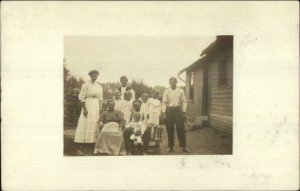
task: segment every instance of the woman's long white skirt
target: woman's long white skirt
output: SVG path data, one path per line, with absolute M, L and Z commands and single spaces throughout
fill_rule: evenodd
M 87 111 L 88 111 L 87 117 L 86 118 L 83 114 L 83 108 L 82 110 L 79 119 L 77 127 L 75 134 L 75 137 L 74 142 L 81 143 L 95 143 L 96 140 L 99 133 L 98 121 L 99 119 L 99 100 L 96 98 L 87 98 L 85 102 Z
M 124 143 L 123 133 L 119 126 L 119 124 L 115 122 L 111 122 L 104 124 L 104 125 L 98 137 L 95 146 L 94 154 L 100 153 L 103 153 L 111 155 L 125 155 L 126 153 L 126 149 Z

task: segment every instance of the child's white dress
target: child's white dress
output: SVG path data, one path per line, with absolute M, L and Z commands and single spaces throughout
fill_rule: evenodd
M 148 110 L 149 116 L 148 123 L 149 125 L 158 127 L 159 125 L 159 119 L 161 114 L 162 108 L 161 101 L 158 99 L 149 98 L 148 103 Z
M 115 104 L 115 106 L 114 110 L 119 111 L 121 111 L 122 105 L 122 100 L 114 100 Z
M 147 117 L 148 113 L 148 104 L 149 106 L 148 102 L 142 102 L 141 105 L 140 112 L 142 116 L 142 119 L 146 127 L 147 127 L 148 121 Z
M 129 100 L 131 101 L 124 100 L 120 100 L 121 104 L 120 102 L 120 110 L 123 114 L 124 116 L 125 124 L 128 124 L 130 121 L 130 117 L 133 110 L 133 101 Z
M 134 132 L 130 137 L 130 140 L 136 141 L 138 144 L 142 144 L 143 143 L 142 140 L 142 136 L 144 133 L 146 128 L 145 127 L 144 123 L 142 121 L 138 121 L 138 122 L 133 121 L 126 125 L 126 128 L 133 128 Z M 135 135 L 137 131 L 141 131 L 141 135 Z

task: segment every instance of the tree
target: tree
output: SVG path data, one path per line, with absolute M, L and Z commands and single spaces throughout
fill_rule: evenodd
M 120 85 L 119 83 L 111 82 L 107 82 L 105 83 L 101 83 L 101 84 L 103 88 L 103 95 L 104 99 L 112 99 L 116 90 Z
M 81 111 L 81 107 L 80 103 L 78 99 L 78 95 L 81 87 L 84 82 L 84 80 L 80 78 L 78 79 L 70 75 L 70 72 L 64 64 L 64 126 L 72 126 L 76 125 L 78 119 Z
M 152 91 L 152 88 L 144 84 L 143 80 L 133 80 L 130 84 L 131 88 L 135 91 L 135 95 L 136 99 L 139 99 L 143 93 L 146 93 L 150 95 Z

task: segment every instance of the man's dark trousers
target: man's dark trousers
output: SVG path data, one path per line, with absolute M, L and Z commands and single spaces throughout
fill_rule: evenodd
M 166 110 L 166 126 L 168 137 L 168 143 L 170 148 L 174 146 L 174 129 L 176 124 L 176 126 L 177 134 L 179 142 L 179 146 L 182 147 L 186 147 L 186 139 L 184 123 L 183 115 L 182 111 L 180 107 L 167 107 Z

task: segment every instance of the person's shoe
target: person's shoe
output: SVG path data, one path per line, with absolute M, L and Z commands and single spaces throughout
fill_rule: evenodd
M 191 152 L 187 147 L 183 147 L 182 151 L 186 153 L 190 153 Z
M 173 148 L 171 146 L 168 151 L 168 153 L 170 153 L 174 152 Z
M 75 154 L 75 155 L 80 156 L 84 156 L 86 154 L 80 150 L 77 150 Z

